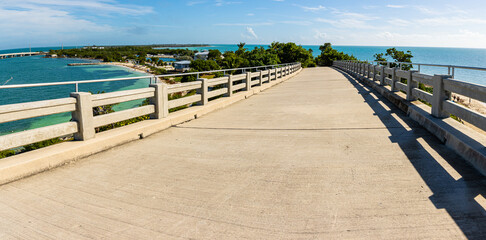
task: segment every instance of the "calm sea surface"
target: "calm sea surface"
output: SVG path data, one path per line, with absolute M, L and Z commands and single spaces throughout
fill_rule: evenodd
M 106 79 L 125 77 L 137 77 L 146 75 L 123 67 L 102 65 L 82 66 L 66 66 L 70 63 L 79 63 L 90 62 L 90 60 L 72 59 L 48 59 L 41 56 L 33 56 L 29 57 L 24 57 L 4 59 L 0 59 L 0 85 L 26 84 L 37 83 L 60 82 L 83 80 Z M 28 102 L 69 97 L 70 92 L 75 92 L 75 85 L 42 87 L 15 89 L 0 89 L 0 105 Z M 66 122 L 71 119 L 70 113 L 63 113 L 49 116 L 23 120 L 14 122 L 0 124 L 0 135 Z M 84 84 L 79 85 L 79 90 L 81 91 L 97 93 L 102 91 L 109 92 L 120 90 L 124 90 L 147 87 L 150 81 L 147 77 L 146 79 L 100 83 Z M 141 101 L 133 101 L 115 106 L 115 110 L 120 110 L 130 108 L 141 103 Z M 28 51 L 28 49 L 16 49 L 18 50 L 0 51 L 0 53 L 11 52 Z M 32 49 L 33 51 L 48 50 L 48 49 Z
M 67 63 L 76 63 L 89 62 L 88 60 L 74 59 L 47 59 L 40 56 L 5 59 L 0 59 L 0 85 L 55 82 L 141 76 L 145 75 L 122 67 L 110 66 L 84 66 L 68 67 Z M 436 48 L 414 47 L 397 47 L 398 50 L 410 50 L 414 56 L 412 62 L 481 67 L 486 67 L 486 49 Z M 74 86 L 64 86 L 0 90 L 0 105 L 69 97 L 70 92 L 74 91 Z M 71 114 L 59 114 L 51 116 L 0 124 L 0 135 L 69 121 Z M 88 84 L 80 85 L 80 91 L 89 91 L 95 93 L 102 91 L 108 92 L 122 90 L 147 87 L 149 83 L 149 78 L 141 80 Z M 372 60 L 374 54 L 384 52 L 388 47 L 338 46 L 333 47 L 338 50 L 353 55 L 362 60 Z M 456 79 L 486 85 L 486 72 L 480 71 L 462 70 L 458 69 L 455 73 Z M 222 52 L 238 50 L 236 45 L 213 45 L 209 47 L 197 47 L 188 49 L 199 50 L 217 49 Z M 447 68 L 427 67 L 422 67 L 420 71 L 429 74 L 447 74 Z M 115 109 L 119 110 L 131 107 L 141 103 L 137 101 L 118 105 Z M 312 49 L 315 57 L 320 54 L 319 46 L 303 45 L 307 49 Z M 9 50 L 0 50 L 0 54 L 5 53 L 30 51 L 28 49 L 13 49 Z M 48 47 L 46 48 L 32 48 L 32 51 L 47 51 L 51 49 L 61 49 L 57 47 Z M 261 45 L 245 45 L 250 50 Z

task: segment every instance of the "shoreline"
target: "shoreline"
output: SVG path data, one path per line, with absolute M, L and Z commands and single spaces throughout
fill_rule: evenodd
M 148 68 L 143 66 L 135 65 L 131 63 L 112 62 L 104 63 L 106 62 L 101 62 L 95 65 L 105 65 L 122 67 L 132 71 L 135 72 L 143 73 L 147 75 L 154 75 L 151 73 L 146 71 L 151 69 Z
M 131 63 L 113 62 L 89 62 L 87 63 L 70 63 L 66 65 L 71 66 L 91 66 L 104 65 L 121 67 L 131 71 L 136 72 L 143 73 L 147 75 L 154 75 L 149 72 L 146 71 L 151 69 L 144 66 L 136 65 Z M 83 60 L 95 60 L 93 59 L 80 59 Z M 81 58 L 76 58 L 79 59 Z

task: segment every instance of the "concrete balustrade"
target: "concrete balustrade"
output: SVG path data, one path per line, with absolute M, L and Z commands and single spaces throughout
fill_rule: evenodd
M 443 118 L 448 117 L 452 114 L 464 120 L 485 131 L 486 131 L 486 116 L 451 101 L 451 93 L 456 93 L 479 101 L 486 102 L 486 86 L 479 85 L 453 79 L 451 75 L 429 75 L 421 73 L 412 70 L 408 71 L 378 65 L 366 64 L 364 68 L 368 70 L 367 74 L 361 74 L 355 68 L 363 64 L 347 61 L 335 61 L 334 66 L 344 70 L 362 79 L 370 81 L 379 81 L 380 86 L 390 85 L 390 92 L 403 91 L 406 95 L 406 100 L 409 101 L 420 99 L 431 104 L 431 115 L 437 118 Z M 419 83 L 429 86 L 433 88 L 433 93 L 426 92 L 418 88 Z M 407 84 L 400 82 L 400 79 L 405 79 Z M 391 74 L 391 79 L 386 76 Z
M 161 119 L 167 117 L 169 113 L 168 102 L 168 88 L 166 84 L 161 83 L 157 83 L 155 84 L 151 84 L 150 87 L 155 89 L 154 90 L 154 97 L 149 98 L 150 104 L 154 105 L 155 109 L 154 113 L 150 115 L 151 120 L 152 119 Z
M 197 89 L 197 92 L 200 96 L 201 94 L 201 100 L 200 104 L 202 105 L 206 105 L 208 102 L 208 87 L 209 87 L 208 83 L 209 79 L 200 78 L 202 79 L 198 79 L 198 81 L 201 81 L 201 88 Z
M 408 116 L 430 132 L 446 145 L 462 157 L 479 171 L 486 176 L 486 136 L 475 128 L 470 128 L 470 124 L 486 132 L 486 116 L 451 100 L 451 94 L 454 93 L 486 103 L 486 86 L 466 82 L 454 79 L 451 75 L 430 75 L 411 70 L 410 71 L 390 68 L 390 63 L 388 67 L 366 64 L 369 73 L 361 75 L 352 71 L 359 63 L 348 61 L 334 61 L 334 66 L 352 75 L 356 75 L 356 78 L 375 90 L 401 109 L 406 112 Z M 433 89 L 432 93 L 419 89 L 419 84 L 423 84 Z M 451 114 L 469 124 L 463 124 L 450 118 Z M 418 99 L 427 103 L 413 102 Z M 400 81 L 406 79 L 406 84 Z
M 95 128 L 145 115 L 149 115 L 151 119 L 163 119 L 168 117 L 170 109 L 185 106 L 206 105 L 214 98 L 223 96 L 231 98 L 239 91 L 253 91 L 252 87 L 264 89 L 265 85 L 272 86 L 272 83 L 280 81 L 284 77 L 297 73 L 301 68 L 300 62 L 289 66 L 254 72 L 248 72 L 236 75 L 227 75 L 221 78 L 209 79 L 201 78 L 194 82 L 169 85 L 162 83 L 153 83 L 147 88 L 99 94 L 80 92 L 71 93 L 69 98 L 51 100 L 7 105 L 0 106 L 0 123 L 8 122 L 60 113 L 71 112 L 72 118 L 71 122 L 64 123 L 17 133 L 0 136 L 0 151 L 19 147 L 33 143 L 58 137 L 73 135 L 75 140 L 83 141 L 92 139 L 96 137 Z M 120 103 L 140 99 L 149 99 L 149 105 L 97 116 L 93 116 L 93 108 L 101 106 Z M 196 90 L 196 94 L 189 94 L 177 99 L 169 100 L 169 95 L 176 93 L 190 93 Z

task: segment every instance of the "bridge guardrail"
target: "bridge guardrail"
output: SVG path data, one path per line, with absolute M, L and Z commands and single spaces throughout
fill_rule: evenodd
M 441 118 L 450 117 L 451 114 L 467 122 L 486 132 L 486 116 L 476 111 L 459 104 L 451 99 L 451 94 L 454 93 L 482 102 L 486 102 L 486 86 L 465 82 L 460 80 L 454 79 L 452 75 L 429 75 L 420 73 L 412 70 L 408 71 L 397 68 L 391 68 L 387 66 L 380 66 L 362 62 L 348 61 L 334 61 L 333 66 L 341 69 L 360 79 L 367 79 L 371 81 L 379 81 L 381 85 L 390 85 L 390 91 L 402 91 L 407 94 L 406 100 L 411 101 L 418 99 L 425 101 L 431 105 L 431 115 L 437 118 Z M 433 90 L 432 94 L 419 88 L 419 84 L 423 84 Z M 462 67 L 460 68 L 474 69 L 476 68 Z
M 192 82 L 170 85 L 162 83 L 153 83 L 147 88 L 99 94 L 93 94 L 85 92 L 73 92 L 69 98 L 14 104 L 0 106 L 0 123 L 8 122 L 68 112 L 72 112 L 72 120 L 68 122 L 11 134 L 0 136 L 0 151 L 11 149 L 46 140 L 73 134 L 75 140 L 85 141 L 96 137 L 95 128 L 149 114 L 151 119 L 161 119 L 169 116 L 169 109 L 185 106 L 195 106 L 192 104 L 205 105 L 210 101 L 221 96 L 230 97 L 237 91 L 248 91 L 253 87 L 271 83 L 286 76 L 293 74 L 301 68 L 301 63 L 291 63 L 281 67 L 265 66 L 270 69 L 254 72 L 248 72 L 235 75 L 226 75 L 220 78 L 210 79 L 198 78 L 196 82 Z M 149 99 L 148 105 L 117 112 L 95 116 L 93 116 L 93 108 L 100 106 L 130 101 L 139 99 Z M 169 95 L 176 93 L 186 93 L 195 89 L 197 94 L 189 95 L 189 94 L 177 99 L 169 100 Z M 34 87 L 31 83 L 28 87 Z M 113 81 L 111 78 L 106 81 Z M 73 84 L 73 81 L 66 84 Z M 191 73 L 199 75 L 201 73 Z M 103 80 L 93 80 L 99 82 Z

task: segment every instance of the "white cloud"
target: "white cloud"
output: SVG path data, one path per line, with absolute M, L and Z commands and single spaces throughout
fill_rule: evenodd
M 221 6 L 235 4 L 241 4 L 242 2 L 229 1 L 223 0 L 216 0 L 215 3 L 216 6 Z
M 277 23 L 284 24 L 298 25 L 303 26 L 308 26 L 314 24 L 310 21 L 303 21 L 287 20 L 283 20 L 285 21 L 281 21 Z
M 186 5 L 188 6 L 192 6 L 202 4 L 206 2 L 204 1 L 189 1 L 191 2 L 187 2 Z
M 274 25 L 274 23 L 272 22 L 261 22 L 257 23 L 219 23 L 213 25 L 215 26 L 265 26 Z
M 41 7 L 60 8 L 64 10 L 78 11 L 80 8 L 88 10 L 92 10 L 91 13 L 94 14 L 101 14 L 112 13 L 128 15 L 140 15 L 150 13 L 154 12 L 153 11 L 152 7 L 141 6 L 137 5 L 132 5 L 120 4 L 116 1 L 112 0 L 86 0 L 82 1 L 78 0 L 2 0 L 0 3 L 0 8 L 24 8 L 31 9 L 37 7 Z
M 343 12 L 336 9 L 333 9 L 332 13 L 335 15 L 331 18 L 316 18 L 315 21 L 317 22 L 330 24 L 335 27 L 339 28 L 362 29 L 373 29 L 377 27 L 369 22 L 375 20 L 379 18 L 373 16 L 369 16 L 364 14 L 349 12 Z
M 387 21 L 388 23 L 388 24 L 401 27 L 407 27 L 413 24 L 411 21 L 402 19 L 394 18 L 395 19 L 391 19 Z
M 64 0 L 0 0 L 0 26 L 1 32 L 0 45 L 8 45 L 12 46 L 21 45 L 31 42 L 37 45 L 42 44 L 50 44 L 62 42 L 77 42 L 75 43 L 96 41 L 97 38 L 106 38 L 114 33 L 132 33 L 137 32 L 141 33 L 145 32 L 143 25 L 136 28 L 128 26 L 118 29 L 109 25 L 94 21 L 100 16 L 115 15 L 129 15 L 133 16 L 144 15 L 153 12 L 152 8 L 143 6 L 120 4 L 114 0 L 74 0 L 70 1 Z M 80 12 L 98 16 L 83 17 Z
M 328 35 L 325 33 L 318 30 L 315 30 L 314 40 L 315 38 L 318 41 L 324 41 L 328 39 Z
M 249 35 L 256 39 L 258 39 L 258 37 L 254 31 L 253 28 L 249 27 L 246 28 L 248 34 L 251 34 Z
M 485 43 L 486 41 L 486 34 L 479 32 L 465 30 L 461 30 L 456 33 L 439 32 L 434 34 L 412 33 L 383 32 L 378 33 L 374 36 L 375 37 L 368 39 L 376 43 L 373 45 L 383 45 L 406 46 L 419 46 L 442 47 L 471 47 L 482 48 L 486 47 Z
M 437 17 L 420 19 L 416 20 L 417 23 L 430 26 L 461 26 L 473 24 L 476 25 L 482 25 L 486 24 L 486 19 L 477 18 L 463 17 L 452 16 L 450 17 Z
M 404 8 L 407 6 L 403 5 L 388 5 L 385 7 L 392 8 Z
M 301 8 L 305 11 L 318 12 L 316 11 L 326 10 L 327 8 L 321 5 L 313 7 L 299 5 L 295 5 Z

